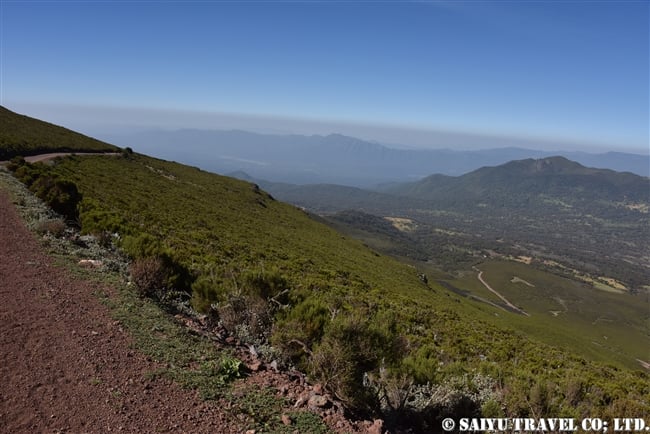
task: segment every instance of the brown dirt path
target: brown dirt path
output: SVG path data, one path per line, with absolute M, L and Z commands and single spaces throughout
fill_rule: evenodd
M 115 156 L 120 155 L 120 153 L 84 152 L 61 152 L 55 153 L 42 154 L 31 156 L 25 157 L 25 161 L 31 163 L 47 161 L 59 157 L 73 155 L 81 155 L 79 156 L 88 155 L 100 155 Z
M 30 156 L 24 156 L 25 161 L 30 163 L 43 162 L 59 157 L 67 156 L 72 155 L 77 155 L 81 156 L 86 155 L 96 155 L 117 156 L 122 154 L 113 152 L 59 152 L 55 153 L 51 153 L 41 154 Z M 10 160 L 0 160 L 0 164 L 7 164 Z
M 76 280 L 62 269 L 52 264 L 52 259 L 45 255 L 34 235 L 27 230 L 5 191 L 0 190 L 0 432 L 12 433 L 59 432 L 73 433 L 148 432 L 226 433 L 243 431 L 228 415 L 213 404 L 202 402 L 196 393 L 182 390 L 178 386 L 163 379 L 149 380 L 146 374 L 156 369 L 156 365 L 132 349 L 129 337 L 92 293 L 99 289 L 98 284 Z
M 519 308 L 513 304 L 497 291 L 490 286 L 482 277 L 483 273 L 484 272 L 475 267 L 472 268 L 479 272 L 477 276 L 479 280 L 484 286 L 487 289 L 493 293 L 499 298 L 513 311 L 521 314 L 527 316 L 531 315 Z

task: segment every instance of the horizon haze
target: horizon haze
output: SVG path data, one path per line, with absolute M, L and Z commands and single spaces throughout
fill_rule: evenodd
M 481 149 L 508 146 L 548 150 L 648 152 L 649 120 L 649 4 L 645 2 L 382 2 L 316 3 L 144 2 L 2 2 L 1 7 L 0 104 L 10 109 L 93 135 L 128 129 L 164 128 L 239 129 L 267 134 L 344 134 L 394 147 L 417 148 Z

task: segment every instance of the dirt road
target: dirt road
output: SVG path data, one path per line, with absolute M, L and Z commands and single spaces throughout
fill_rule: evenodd
M 156 365 L 132 349 L 129 337 L 109 315 L 108 310 L 92 294 L 98 289 L 96 285 L 71 278 L 64 270 L 53 265 L 51 258 L 45 255 L 34 235 L 25 228 L 6 192 L 0 188 L 0 431 L 10 433 L 64 432 L 68 433 L 147 432 L 242 432 L 241 428 L 214 405 L 202 402 L 196 393 L 185 391 L 163 379 L 149 380 L 146 374 L 156 369 Z
M 121 155 L 120 153 L 112 152 L 62 152 L 56 153 L 50 153 L 28 156 L 24 157 L 25 161 L 30 163 L 41 162 L 47 161 L 59 157 L 73 155 L 103 155 L 114 156 Z M 0 164 L 7 164 L 10 160 L 0 160 Z
M 118 153 L 111 153 L 89 152 L 80 152 L 74 153 L 66 152 L 64 153 L 54 153 L 42 154 L 31 156 L 25 157 L 25 160 L 30 163 L 41 162 L 49 160 L 58 157 L 73 155 L 111 155 L 109 156 L 121 155 Z
M 483 271 L 478 270 L 476 267 L 472 267 L 477 271 L 479 271 L 478 278 L 481 283 L 490 291 L 494 294 L 500 299 L 512 310 L 516 312 L 526 316 L 531 316 L 526 312 L 513 304 L 497 291 L 490 286 L 482 277 Z

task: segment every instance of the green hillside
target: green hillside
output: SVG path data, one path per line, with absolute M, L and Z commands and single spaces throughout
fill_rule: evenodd
M 16 177 L 84 233 L 92 234 L 106 246 L 120 247 L 131 259 L 130 273 L 137 291 L 171 308 L 170 301 L 187 302 L 246 344 L 254 345 L 262 356 L 303 370 L 358 414 L 378 414 L 392 424 L 423 430 L 437 429 L 443 416 L 547 416 L 650 417 L 650 382 L 648 374 L 625 366 L 615 358 L 603 358 L 608 364 L 584 358 L 564 345 L 556 346 L 526 337 L 494 314 L 494 307 L 455 294 L 433 282 L 413 267 L 379 254 L 358 241 L 345 237 L 296 207 L 277 201 L 253 184 L 217 175 L 190 167 L 124 151 L 115 155 L 73 156 L 55 159 L 52 164 L 30 164 L 17 158 L 8 167 Z M 6 154 L 22 141 L 18 128 L 13 139 L 0 145 Z M 385 235 L 395 234 L 384 224 Z M 372 215 L 362 219 L 372 225 Z
M 422 278 L 416 269 L 381 255 L 319 223 L 299 209 L 277 201 L 252 184 L 144 156 L 123 154 L 119 156 L 78 156 L 59 159 L 53 166 L 21 164 L 12 166 L 15 174 L 45 198 L 56 196 L 46 186 L 74 185 L 78 194 L 65 196 L 80 199 L 75 218 L 83 230 L 122 247 L 139 265 L 156 258 L 163 276 L 160 284 L 166 292 L 186 292 L 196 308 L 215 317 L 244 340 L 265 349 L 270 342 L 286 363 L 298 365 L 354 409 L 375 412 L 410 423 L 422 429 L 433 426 L 445 415 L 494 414 L 517 415 L 579 415 L 618 416 L 624 410 L 636 415 L 650 415 L 648 374 L 586 360 L 572 352 L 529 339 L 495 319 L 492 308 L 458 296 Z
M 0 106 L 0 160 L 7 160 L 17 155 L 25 156 L 56 152 L 114 152 L 121 150 L 117 147 L 91 138 L 62 127 L 12 112 L 4 107 Z

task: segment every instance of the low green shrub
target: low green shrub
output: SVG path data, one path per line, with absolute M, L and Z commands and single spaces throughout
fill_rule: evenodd
M 277 347 L 295 364 L 303 368 L 307 366 L 306 361 L 315 344 L 321 341 L 325 328 L 330 321 L 331 313 L 325 304 L 316 298 L 307 298 L 290 309 L 280 313 L 278 319 L 275 324 L 271 342 Z
M 145 258 L 136 259 L 129 265 L 129 273 L 132 281 L 141 296 L 151 297 L 162 292 L 165 278 L 165 273 L 162 260 L 157 257 L 149 257 Z
M 391 328 L 391 324 L 385 322 L 381 315 L 374 316 L 364 316 L 364 311 L 340 314 L 330 322 L 324 331 L 324 335 L 321 341 L 314 349 L 310 362 L 311 373 L 329 390 L 352 408 L 368 411 L 378 411 L 380 407 L 379 399 L 375 390 L 364 385 L 364 377 L 370 372 L 378 371 L 381 365 L 391 365 L 399 359 L 400 355 L 396 354 L 398 337 Z
M 48 167 L 41 163 L 33 164 L 27 163 L 22 157 L 12 159 L 8 167 L 20 181 L 24 183 L 34 194 L 46 203 L 56 212 L 60 214 L 73 223 L 77 224 L 79 214 L 78 207 L 82 199 L 82 196 L 78 189 L 77 185 L 73 182 L 57 175 L 53 175 Z
M 251 344 L 259 345 L 267 342 L 270 336 L 273 319 L 272 312 L 272 308 L 267 301 L 257 296 L 234 294 L 230 294 L 225 301 L 216 305 L 216 311 L 219 320 L 224 328 L 244 342 Z
M 36 226 L 36 231 L 41 234 L 50 234 L 58 238 L 58 237 L 62 236 L 66 228 L 65 222 L 61 219 L 45 219 L 39 221 Z

